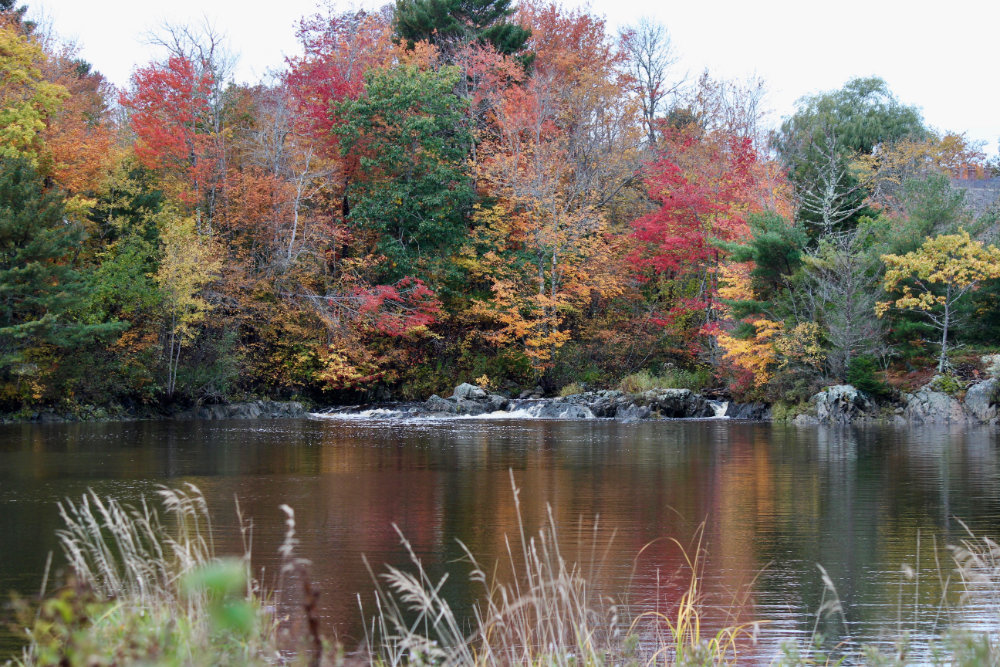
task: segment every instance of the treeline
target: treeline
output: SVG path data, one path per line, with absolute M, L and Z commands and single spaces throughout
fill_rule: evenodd
M 853 79 L 843 89 L 805 99 L 776 133 L 762 125 L 763 83 L 680 77 L 665 28 L 649 20 L 615 35 L 593 14 L 532 0 L 400 0 L 379 12 L 320 13 L 302 20 L 297 34 L 304 51 L 264 84 L 235 84 L 225 46 L 211 29 L 169 28 L 159 38 L 167 58 L 137 68 L 127 89 L 118 92 L 67 47 L 25 19 L 25 9 L 0 0 L 0 405 L 8 413 L 40 405 L 220 401 L 251 394 L 315 398 L 423 397 L 469 379 L 500 389 L 610 383 L 641 369 L 728 387 L 736 396 L 796 400 L 828 381 L 874 375 L 891 364 L 947 364 L 944 345 L 990 342 L 1000 326 L 997 251 L 980 243 L 995 230 L 996 209 L 974 216 L 950 177 L 961 167 L 989 177 L 992 165 L 963 136 L 932 131 L 878 79 Z

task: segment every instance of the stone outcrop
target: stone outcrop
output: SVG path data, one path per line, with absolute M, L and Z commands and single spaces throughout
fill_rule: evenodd
M 963 423 L 968 421 L 965 410 L 958 399 L 944 392 L 933 389 L 933 383 L 930 383 L 912 394 L 903 394 L 903 398 L 906 404 L 904 411 L 904 419 L 912 423 L 927 424 L 946 424 Z
M 463 383 L 457 386 L 450 397 L 445 398 L 435 395 L 420 403 L 388 405 L 367 409 L 360 407 L 333 410 L 334 413 L 368 416 L 375 418 L 403 418 L 449 416 L 475 416 L 507 412 L 513 418 L 521 417 L 545 419 L 613 419 L 625 423 L 661 418 L 697 418 L 716 417 L 725 404 L 707 398 L 688 389 L 659 389 L 633 395 L 616 390 L 590 391 L 558 398 L 534 398 L 534 393 L 528 398 L 509 399 L 472 384 Z M 760 418 L 766 411 L 766 406 L 758 406 L 744 411 L 739 418 Z
M 307 413 L 302 403 L 291 401 L 285 402 L 260 400 L 256 401 L 224 404 L 205 405 L 174 415 L 175 419 L 205 419 L 209 420 L 230 419 L 272 419 L 305 417 Z
M 771 409 L 769 405 L 761 402 L 743 403 L 730 402 L 726 407 L 725 416 L 731 419 L 758 421 L 769 421 L 771 418 Z
M 875 416 L 876 412 L 874 403 L 863 393 L 851 385 L 836 385 L 827 388 L 813 396 L 811 400 L 815 407 L 815 418 L 819 423 L 830 424 L 845 424 L 865 421 Z
M 964 407 L 969 416 L 983 423 L 998 423 L 998 409 L 997 402 L 1000 383 L 995 377 L 985 381 L 977 383 L 968 388 L 965 398 Z

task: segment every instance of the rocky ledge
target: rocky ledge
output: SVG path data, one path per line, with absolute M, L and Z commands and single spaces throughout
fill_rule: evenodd
M 966 389 L 962 401 L 957 395 L 941 390 L 943 384 L 941 376 L 936 376 L 927 385 L 912 393 L 902 393 L 896 401 L 877 401 L 850 385 L 838 385 L 827 388 L 813 396 L 806 412 L 795 417 L 793 423 L 802 425 L 823 424 L 884 423 L 907 424 L 997 424 L 1000 420 L 998 413 L 998 401 L 1000 390 L 997 379 L 990 379 L 973 384 Z
M 277 401 L 259 400 L 254 401 L 225 404 L 204 405 L 174 414 L 173 419 L 201 419 L 210 420 L 233 419 L 271 419 L 304 417 L 308 414 L 305 408 L 301 403 L 293 401 Z
M 381 406 L 375 408 L 356 406 L 349 408 L 333 408 L 326 413 L 332 416 L 353 414 L 367 417 L 396 418 L 461 416 L 474 417 L 488 415 L 497 417 L 551 419 L 612 419 L 625 423 L 649 419 L 729 417 L 739 419 L 764 420 L 770 418 L 770 409 L 764 404 L 736 404 L 710 399 L 688 389 L 656 389 L 637 394 L 629 394 L 616 390 L 591 391 L 555 398 L 524 398 L 510 399 L 472 384 L 464 383 L 456 387 L 452 395 L 446 398 L 434 395 L 424 402 Z

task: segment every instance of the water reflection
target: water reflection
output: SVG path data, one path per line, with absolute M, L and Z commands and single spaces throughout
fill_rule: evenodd
M 300 421 L 258 423 L 216 422 L 44 425 L 0 428 L 0 589 L 36 590 L 48 550 L 55 549 L 56 501 L 91 489 L 132 501 L 159 485 L 191 481 L 203 489 L 214 511 L 222 550 L 239 551 L 234 496 L 254 522 L 254 556 L 266 579 L 273 573 L 284 528 L 279 504 L 295 507 L 301 549 L 321 590 L 323 621 L 349 645 L 362 635 L 357 593 L 370 610 L 370 580 L 360 555 L 375 564 L 406 565 L 393 523 L 403 531 L 433 576 L 451 570 L 446 594 L 460 610 L 469 610 L 480 590 L 467 585 L 459 539 L 487 565 L 499 560 L 501 577 L 508 568 L 508 538 L 520 530 L 510 474 L 520 490 L 520 514 L 531 534 L 545 523 L 549 506 L 560 532 L 564 557 L 594 566 L 596 583 L 608 594 L 625 595 L 636 608 L 666 610 L 686 583 L 682 546 L 690 548 L 704 522 L 704 593 L 718 624 L 735 617 L 770 619 L 771 651 L 779 638 L 810 632 L 824 592 L 817 562 L 825 566 L 845 607 L 845 622 L 825 625 L 827 633 L 889 643 L 898 632 L 901 565 L 908 564 L 920 577 L 918 614 L 908 605 L 907 627 L 929 633 L 941 593 L 935 557 L 944 545 L 962 538 L 959 516 L 977 533 L 1000 535 L 1000 499 L 995 432 L 987 429 L 806 428 L 712 421 L 619 424 L 606 422 L 446 422 L 412 424 Z M 284 598 L 295 601 L 294 586 Z

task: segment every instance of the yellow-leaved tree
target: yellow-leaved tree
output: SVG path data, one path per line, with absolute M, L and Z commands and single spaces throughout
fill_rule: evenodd
M 209 237 L 198 233 L 196 229 L 196 220 L 192 217 L 181 217 L 176 212 L 168 210 L 157 216 L 162 252 L 159 268 L 155 275 L 155 280 L 160 289 L 164 311 L 164 348 L 167 354 L 167 380 L 165 391 L 167 396 L 172 396 L 176 388 L 177 373 L 182 347 L 197 336 L 196 327 L 205 317 L 212 307 L 202 295 L 204 288 L 215 279 L 221 267 L 221 263 Z
M 59 107 L 69 92 L 62 86 L 45 80 L 42 68 L 47 56 L 34 39 L 12 26 L 5 25 L 0 16 L 0 157 L 13 158 L 24 157 L 37 167 L 40 147 L 40 136 L 45 129 L 47 120 Z
M 898 295 L 895 300 L 880 302 L 876 305 L 876 313 L 881 317 L 891 308 L 920 313 L 930 322 L 931 326 L 941 332 L 938 372 L 943 372 L 945 367 L 949 329 L 954 320 L 956 304 L 984 280 L 1000 277 L 1000 250 L 994 246 L 984 246 L 961 229 L 958 234 L 942 235 L 927 239 L 920 248 L 904 255 L 882 255 L 887 268 L 883 284 L 887 293 Z

